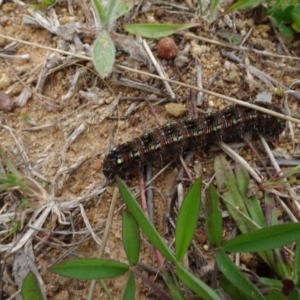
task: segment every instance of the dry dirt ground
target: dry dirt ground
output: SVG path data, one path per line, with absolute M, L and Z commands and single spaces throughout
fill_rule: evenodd
M 5 53 L 8 57 L 0 56 L 0 92 L 6 93 L 15 104 L 14 110 L 0 110 L 0 143 L 15 166 L 24 176 L 31 177 L 42 184 L 52 201 L 67 203 L 63 213 L 66 219 L 64 223 L 60 223 L 57 212 L 52 211 L 41 226 L 42 230 L 33 234 L 31 243 L 9 256 L 11 247 L 2 252 L 2 299 L 13 299 L 20 286 L 15 285 L 16 277 L 22 277 L 16 270 L 15 262 L 17 253 L 26 249 L 25 257 L 32 251 L 35 262 L 44 282 L 48 299 L 86 299 L 90 283 L 86 281 L 70 280 L 51 273 L 46 269 L 56 262 L 75 257 L 98 257 L 99 246 L 92 237 L 83 218 L 84 213 L 97 235 L 101 240 L 116 183 L 110 183 L 102 189 L 105 178 L 102 172 L 102 163 L 112 138 L 115 145 L 131 139 L 156 126 L 153 109 L 163 123 L 176 118 L 164 108 L 170 98 L 162 81 L 130 72 L 126 72 L 115 69 L 110 77 L 103 80 L 98 77 L 91 63 L 71 56 L 57 55 L 53 64 L 53 52 L 33 45 L 17 43 L 12 52 L 4 51 L 10 40 L 0 37 L 0 54 Z M 202 68 L 202 85 L 212 91 L 246 101 L 254 100 L 259 93 L 267 91 L 267 97 L 271 95 L 273 103 L 283 106 L 285 100 L 291 111 L 297 112 L 300 84 L 295 79 L 300 73 L 299 60 L 261 55 L 260 50 L 282 55 L 299 55 L 300 45 L 298 38 L 281 42 L 268 21 L 260 21 L 258 11 L 246 14 L 237 14 L 235 26 L 229 23 L 233 20 L 221 17 L 212 24 L 198 17 L 195 10 L 178 0 L 174 5 L 152 4 L 135 7 L 135 16 L 127 22 L 200 22 L 201 26 L 191 31 L 190 37 L 181 33 L 173 36 L 179 50 L 178 61 L 158 59 L 170 78 L 177 81 L 197 86 L 196 57 Z M 0 34 L 36 44 L 57 48 L 62 38 L 37 25 L 24 25 L 22 18 L 29 13 L 23 4 L 6 1 L 0 6 Z M 73 1 L 70 6 L 65 2 L 56 3 L 54 10 L 61 25 L 72 24 L 80 20 L 83 28 L 73 40 L 64 40 L 66 52 L 86 53 L 78 45 L 91 44 L 94 37 L 93 25 L 89 3 Z M 25 215 L 18 192 L 0 194 L 1 214 L 13 213 L 14 220 L 22 220 L 23 226 L 16 235 L 1 240 L 2 245 L 16 243 L 29 229 L 27 224 L 39 218 L 30 219 L 35 211 L 45 203 L 40 199 L 29 199 L 28 207 L 34 208 Z M 170 191 L 181 167 L 178 159 L 170 165 L 154 182 L 155 224 L 159 231 L 164 235 L 164 216 Z M 120 198 L 115 210 L 104 257 L 126 262 L 126 257 L 122 245 L 122 212 L 124 206 Z M 189 164 L 193 179 L 201 175 L 206 183 L 213 177 L 213 160 L 217 152 L 213 151 L 204 152 L 198 151 Z M 209 265 L 213 260 L 213 254 L 206 242 L 203 220 L 200 220 L 192 252 L 197 258 L 199 266 Z M 187 111 L 185 115 L 195 113 L 193 102 L 197 95 L 188 88 L 171 85 L 177 100 Z M 226 43 L 226 36 L 236 30 L 244 41 L 243 46 L 255 50 L 241 51 L 196 39 L 192 35 Z M 149 72 L 149 66 L 131 58 L 124 48 L 117 48 L 116 63 Z M 289 157 L 294 155 L 290 131 L 286 130 L 285 134 L 273 143 L 274 148 L 281 149 L 282 155 Z M 219 97 L 205 95 L 202 107 L 197 108 L 198 113 L 221 108 L 230 104 Z M 153 249 L 143 237 L 140 262 L 157 269 Z M 120 299 L 126 278 L 107 281 L 107 285 L 115 299 Z M 278 84 L 270 85 L 244 68 L 244 64 L 253 66 L 277 80 Z M 151 299 L 155 297 L 144 283 L 138 278 L 136 299 Z M 248 162 L 257 167 L 257 159 L 248 147 L 244 146 L 238 150 Z M 126 182 L 133 192 L 139 192 L 139 176 L 126 178 Z M 232 52 L 242 60 L 241 66 L 220 55 L 222 50 Z M 101 286 L 97 283 L 93 299 L 108 299 Z M 294 90 L 298 99 L 279 91 L 282 84 Z M 293 124 L 295 149 L 299 146 L 299 129 Z M 155 56 L 157 40 L 146 40 Z M 12 223 L 1 219 L 1 230 L 13 227 Z M 232 224 L 227 220 L 224 227 L 224 237 L 230 232 Z M 121 34 L 125 34 L 120 19 L 114 29 Z M 191 184 L 184 174 L 182 179 L 186 191 Z M 75 74 L 81 74 L 72 91 L 71 87 Z M 155 274 L 145 270 L 144 275 L 155 281 Z M 26 88 L 31 92 L 31 97 L 20 96 Z M 28 59 L 16 59 L 13 55 L 29 55 Z M 162 163 L 154 166 L 154 173 L 161 169 Z M 76 138 L 70 141 L 70 136 L 80 130 Z M 113 101 L 120 96 L 120 102 L 115 106 Z M 152 108 L 144 99 L 151 99 Z M 82 213 L 77 203 L 82 203 Z M 87 90 L 93 96 L 88 99 Z M 48 15 L 48 11 L 42 10 L 43 14 Z M 169 232 L 168 239 L 173 238 Z M 260 143 L 257 147 L 260 153 Z

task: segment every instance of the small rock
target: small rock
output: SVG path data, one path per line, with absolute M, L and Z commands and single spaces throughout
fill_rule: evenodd
M 15 106 L 13 101 L 12 100 L 7 94 L 0 92 L 0 109 L 6 112 L 10 112 L 14 110 Z
M 165 10 L 161 8 L 157 8 L 155 11 L 155 17 L 159 19 L 165 16 L 166 14 Z
M 0 75 L 0 89 L 3 89 L 10 85 L 11 81 L 11 80 L 8 74 L 7 73 L 3 73 L 1 74 Z
M 61 25 L 64 25 L 76 22 L 77 20 L 78 19 L 74 16 L 64 16 L 59 19 Z
M 186 111 L 186 106 L 184 104 L 178 103 L 169 103 L 165 105 L 166 112 L 170 115 L 172 116 L 179 117 L 183 115 Z
M 176 57 L 178 53 L 178 48 L 175 42 L 172 38 L 168 37 L 165 37 L 160 40 L 157 45 L 157 54 L 160 58 L 165 59 L 172 59 Z
M 108 98 L 104 98 L 106 99 L 104 100 L 106 104 L 111 104 L 114 100 L 116 98 L 112 97 L 106 97 Z
M 240 82 L 240 78 L 237 72 L 235 71 L 230 71 L 229 76 L 229 80 L 233 82 L 238 83 Z
M 269 25 L 263 24 L 261 25 L 256 26 L 256 28 L 259 33 L 266 32 L 270 31 L 271 29 L 271 27 Z

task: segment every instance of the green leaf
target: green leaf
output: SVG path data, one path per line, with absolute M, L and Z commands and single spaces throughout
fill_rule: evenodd
M 240 0 L 242 1 L 237 1 L 237 2 L 227 9 L 225 10 L 225 14 L 229 14 L 227 13 L 231 12 L 244 9 L 253 8 L 256 6 L 265 2 L 264 0 Z
M 227 279 L 229 281 L 236 287 L 250 298 L 252 299 L 259 300 L 264 300 L 263 296 L 259 291 L 249 280 L 235 265 L 229 258 L 223 250 L 219 250 L 216 255 L 216 261 L 218 266 L 220 270 L 224 275 Z
M 300 278 L 298 277 L 300 273 L 300 239 L 299 239 L 296 244 L 295 250 L 294 253 L 294 263 L 293 276 L 296 281 L 295 285 L 299 287 L 300 287 Z
M 158 233 L 151 223 L 144 214 L 141 208 L 136 201 L 123 181 L 117 178 L 117 183 L 125 203 L 143 231 L 150 241 L 161 253 L 165 258 L 172 262 L 176 262 L 175 256 Z
M 83 258 L 85 259 L 78 259 L 70 260 L 60 263 L 49 268 L 51 272 L 67 277 L 77 279 L 88 279 L 86 280 L 95 279 L 102 279 L 113 278 L 125 274 L 129 269 L 129 265 L 119 262 L 110 260 L 94 259 L 89 259 Z
M 247 233 L 241 235 L 237 237 L 226 242 L 223 246 L 223 250 L 230 252 L 255 252 L 262 251 L 270 249 L 278 248 L 291 243 L 299 239 L 300 239 L 300 223 L 288 223 L 284 224 L 276 225 L 260 229 Z
M 265 296 L 266 299 L 269 300 L 275 300 L 273 299 L 280 300 L 286 300 L 286 298 L 283 294 L 282 291 L 274 289 L 273 289 L 269 291 Z
M 182 282 L 194 292 L 203 299 L 208 300 L 212 299 L 216 300 L 220 300 L 220 297 L 207 285 L 191 273 L 186 270 L 185 268 L 178 264 L 176 267 L 176 273 Z
M 252 300 L 251 298 L 246 295 L 243 291 L 239 290 L 238 285 L 233 284 L 223 275 L 221 275 L 220 284 L 222 288 L 227 294 L 231 296 L 231 299 L 239 299 L 248 300 Z
M 102 24 L 105 29 L 107 24 L 107 15 L 104 7 L 101 2 L 101 0 L 92 0 L 92 5 L 93 3 L 94 10 L 96 13 L 97 18 L 100 22 L 101 26 Z
M 214 0 L 210 1 L 210 6 L 209 17 L 210 21 L 213 21 L 215 19 L 218 6 L 220 2 L 220 0 Z
M 276 288 L 280 290 L 281 290 L 283 286 L 282 281 L 275 279 L 260 277 L 259 279 L 259 283 L 268 287 Z
M 300 291 L 297 287 L 297 289 L 294 289 L 289 295 L 288 300 L 299 300 L 300 298 Z
M 123 243 L 126 254 L 128 259 L 131 266 L 136 265 L 139 259 L 140 245 L 140 238 L 139 227 L 136 221 L 132 215 L 128 212 L 124 210 L 123 213 Z
M 285 25 L 281 23 L 277 26 L 277 27 L 283 37 L 289 37 L 293 36 L 294 33 L 292 29 L 291 29 Z
M 134 300 L 135 294 L 135 277 L 133 272 L 131 270 L 128 275 L 129 275 L 127 279 L 126 287 L 124 291 L 122 299 L 125 300 L 129 300 L 133 299 Z
M 121 0 L 118 6 L 116 14 L 116 19 L 117 19 L 122 16 L 124 15 L 132 9 L 134 5 L 134 2 L 131 0 Z
M 219 198 L 216 189 L 211 185 L 208 189 L 206 194 L 205 205 L 204 214 L 205 212 L 205 221 L 208 239 L 209 242 L 211 246 L 215 247 L 219 247 L 221 245 L 222 239 L 222 217 L 221 212 L 219 208 Z
M 109 34 L 106 30 L 102 30 L 92 46 L 92 57 L 94 65 L 97 71 L 102 78 L 107 77 L 111 72 L 112 71 L 115 59 L 115 47 L 113 42 Z
M 295 6 L 292 12 L 292 18 L 295 25 L 299 28 L 300 28 L 300 3 L 299 5 Z
M 244 198 L 240 193 L 236 178 L 229 163 L 228 163 L 223 155 L 219 155 L 214 162 L 214 168 L 216 175 L 216 179 L 219 192 L 226 207 L 232 217 L 237 223 L 239 228 L 242 233 L 250 231 L 257 227 L 249 220 L 250 216 L 245 205 Z
M 23 299 L 24 300 L 43 300 L 43 296 L 39 285 L 36 277 L 32 271 L 30 271 L 25 278 L 23 283 L 22 286 L 21 292 Z
M 199 23 L 177 24 L 154 24 L 142 23 L 140 24 L 128 24 L 124 25 L 125 30 L 133 34 L 139 35 L 146 38 L 159 38 L 171 35 L 179 31 L 194 27 L 199 26 Z
M 300 32 L 300 26 L 296 23 L 292 23 L 292 25 L 291 25 L 294 31 L 298 33 Z
M 181 287 L 178 283 L 175 278 L 175 276 L 172 277 L 170 272 L 166 270 L 165 270 L 161 272 L 161 274 L 170 294 L 170 299 L 183 300 L 185 300 L 185 298 L 182 293 L 181 288 Z
M 199 212 L 201 201 L 201 177 L 195 181 L 195 182 L 186 196 L 179 210 L 176 226 L 175 237 L 175 249 L 176 257 L 177 261 L 181 261 L 183 258 L 193 238 L 196 229 L 199 216 Z

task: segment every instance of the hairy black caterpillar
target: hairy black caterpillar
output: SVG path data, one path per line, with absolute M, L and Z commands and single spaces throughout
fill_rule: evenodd
M 260 133 L 267 137 L 276 137 L 285 129 L 285 121 L 259 111 L 248 108 L 238 105 L 232 105 L 217 112 L 209 113 L 199 117 L 192 117 L 171 122 L 151 130 L 146 133 L 127 142 L 120 144 L 111 150 L 104 159 L 103 166 L 103 172 L 106 177 L 112 179 L 117 175 L 121 176 L 125 174 L 141 168 L 149 161 L 163 160 L 172 156 L 179 156 L 185 149 L 199 147 L 204 147 L 219 141 L 233 141 L 238 139 L 247 132 L 251 132 L 255 137 Z M 255 102 L 256 105 L 278 112 L 283 112 L 279 107 L 272 104 L 261 102 Z

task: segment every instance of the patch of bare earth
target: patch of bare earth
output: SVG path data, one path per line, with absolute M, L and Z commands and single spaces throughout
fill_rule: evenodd
M 17 270 L 15 257 L 19 255 L 24 258 L 18 265 L 27 269 L 26 259 L 32 258 L 37 271 L 41 274 L 48 299 L 86 299 L 90 286 L 88 281 L 70 280 L 51 273 L 46 269 L 56 262 L 75 257 L 98 257 L 99 245 L 88 230 L 84 215 L 101 241 L 116 183 L 103 184 L 105 178 L 102 172 L 102 163 L 113 135 L 115 145 L 129 140 L 156 126 L 157 122 L 153 115 L 153 108 L 163 123 L 176 119 L 172 110 L 167 113 L 165 105 L 171 98 L 161 80 L 115 69 L 109 78 L 102 80 L 97 76 L 91 62 L 57 53 L 53 64 L 54 52 L 34 46 L 17 43 L 13 52 L 6 52 L 4 48 L 12 42 L 0 36 L 0 53 L 6 53 L 10 57 L 0 57 L 0 92 L 6 93 L 15 102 L 15 109 L 11 111 L 0 110 L 0 143 L 13 163 L 24 176 L 32 177 L 43 185 L 48 196 L 43 201 L 28 204 L 34 209 L 25 213 L 18 193 L 11 191 L 0 194 L 1 214 L 13 213 L 13 218 L 23 222 L 23 227 L 15 234 L 1 241 L 2 278 L 1 283 L 2 299 L 14 298 L 20 288 L 16 283 L 25 277 Z M 259 93 L 266 92 L 275 104 L 288 106 L 293 113 L 298 111 L 300 83 L 295 81 L 300 72 L 299 60 L 263 55 L 258 51 L 233 49 L 213 42 L 227 43 L 226 36 L 236 30 L 241 38 L 245 38 L 243 47 L 289 56 L 300 51 L 299 38 L 281 43 L 269 23 L 263 24 L 251 15 L 238 14 L 236 24 L 229 18 L 220 18 L 210 25 L 196 14 L 196 10 L 180 2 L 163 6 L 155 5 L 135 7 L 135 19 L 119 19 L 115 30 L 120 34 L 125 34 L 121 22 L 172 22 L 181 23 L 197 21 L 202 25 L 188 33 L 173 35 L 179 51 L 176 60 L 157 59 L 170 79 L 195 86 L 199 85 L 199 77 L 203 87 L 218 93 L 246 101 L 254 100 Z M 56 48 L 63 42 L 63 50 L 85 55 L 94 37 L 94 27 L 89 10 L 90 4 L 72 3 L 72 13 L 66 3 L 58 3 L 52 9 L 63 26 L 81 21 L 80 29 L 68 40 L 47 30 L 39 25 L 23 25 L 22 18 L 30 13 L 20 4 L 4 2 L 0 10 L 0 34 L 41 45 Z M 155 225 L 163 236 L 169 227 L 166 237 L 170 243 L 174 234 L 165 219 L 171 189 L 177 184 L 175 180 L 181 166 L 177 157 L 179 153 L 173 153 L 175 161 L 153 182 Z M 203 94 L 198 100 L 196 108 L 197 93 L 179 85 L 171 84 L 177 102 L 188 110 L 183 116 L 203 113 L 225 107 L 230 103 L 219 97 Z M 213 264 L 215 254 L 206 241 L 204 222 L 200 217 L 197 233 L 191 249 L 192 262 L 191 269 L 205 281 L 210 276 L 203 274 L 202 269 Z M 206 184 L 210 182 L 213 175 L 213 159 L 220 150 L 202 152 L 200 148 L 189 164 L 192 176 L 191 182 L 185 173 L 178 179 L 184 183 L 185 192 L 196 177 L 202 176 Z M 116 207 L 104 257 L 126 262 L 126 258 L 122 244 L 122 212 L 124 206 L 120 197 Z M 292 145 L 290 130 L 273 142 L 274 148 L 284 157 L 291 157 L 299 147 L 299 128 L 293 123 L 295 149 Z M 32 215 L 36 209 L 55 202 L 44 222 L 18 250 L 13 250 L 40 215 Z M 125 46 L 117 49 L 116 63 L 153 73 L 148 62 L 142 63 L 131 57 Z M 140 262 L 157 269 L 157 264 L 153 250 L 146 239 L 142 239 Z M 107 285 L 115 299 L 121 299 L 126 277 L 116 279 L 107 281 Z M 137 279 L 136 299 L 152 299 L 156 297 L 141 279 Z M 248 146 L 234 148 L 255 167 L 260 167 L 258 160 Z M 128 186 L 139 195 L 139 175 L 126 178 Z M 97 284 L 92 299 L 106 299 L 106 294 L 101 285 Z M 234 226 L 229 219 L 224 219 L 224 239 L 230 234 Z M 277 80 L 277 85 L 265 77 L 254 73 L 250 65 Z M 160 281 L 155 274 L 145 270 L 143 274 L 160 286 Z M 147 40 L 151 50 L 156 57 L 156 40 Z M 13 224 L 1 219 L 0 231 L 9 228 Z M 238 63 L 228 58 L 222 51 L 235 55 L 242 61 Z M 253 264 L 252 257 L 243 261 L 250 269 Z M 29 59 L 14 59 L 14 55 L 29 55 Z M 158 161 L 154 166 L 155 173 L 163 167 Z M 22 93 L 26 88 L 33 94 L 26 98 Z M 285 93 L 282 84 L 289 88 L 294 93 Z M 260 154 L 264 156 L 259 143 L 254 142 Z M 45 17 L 49 15 L 50 11 L 42 11 Z M 282 47 L 286 43 L 289 53 Z M 201 41 L 201 37 L 206 37 L 208 41 Z

